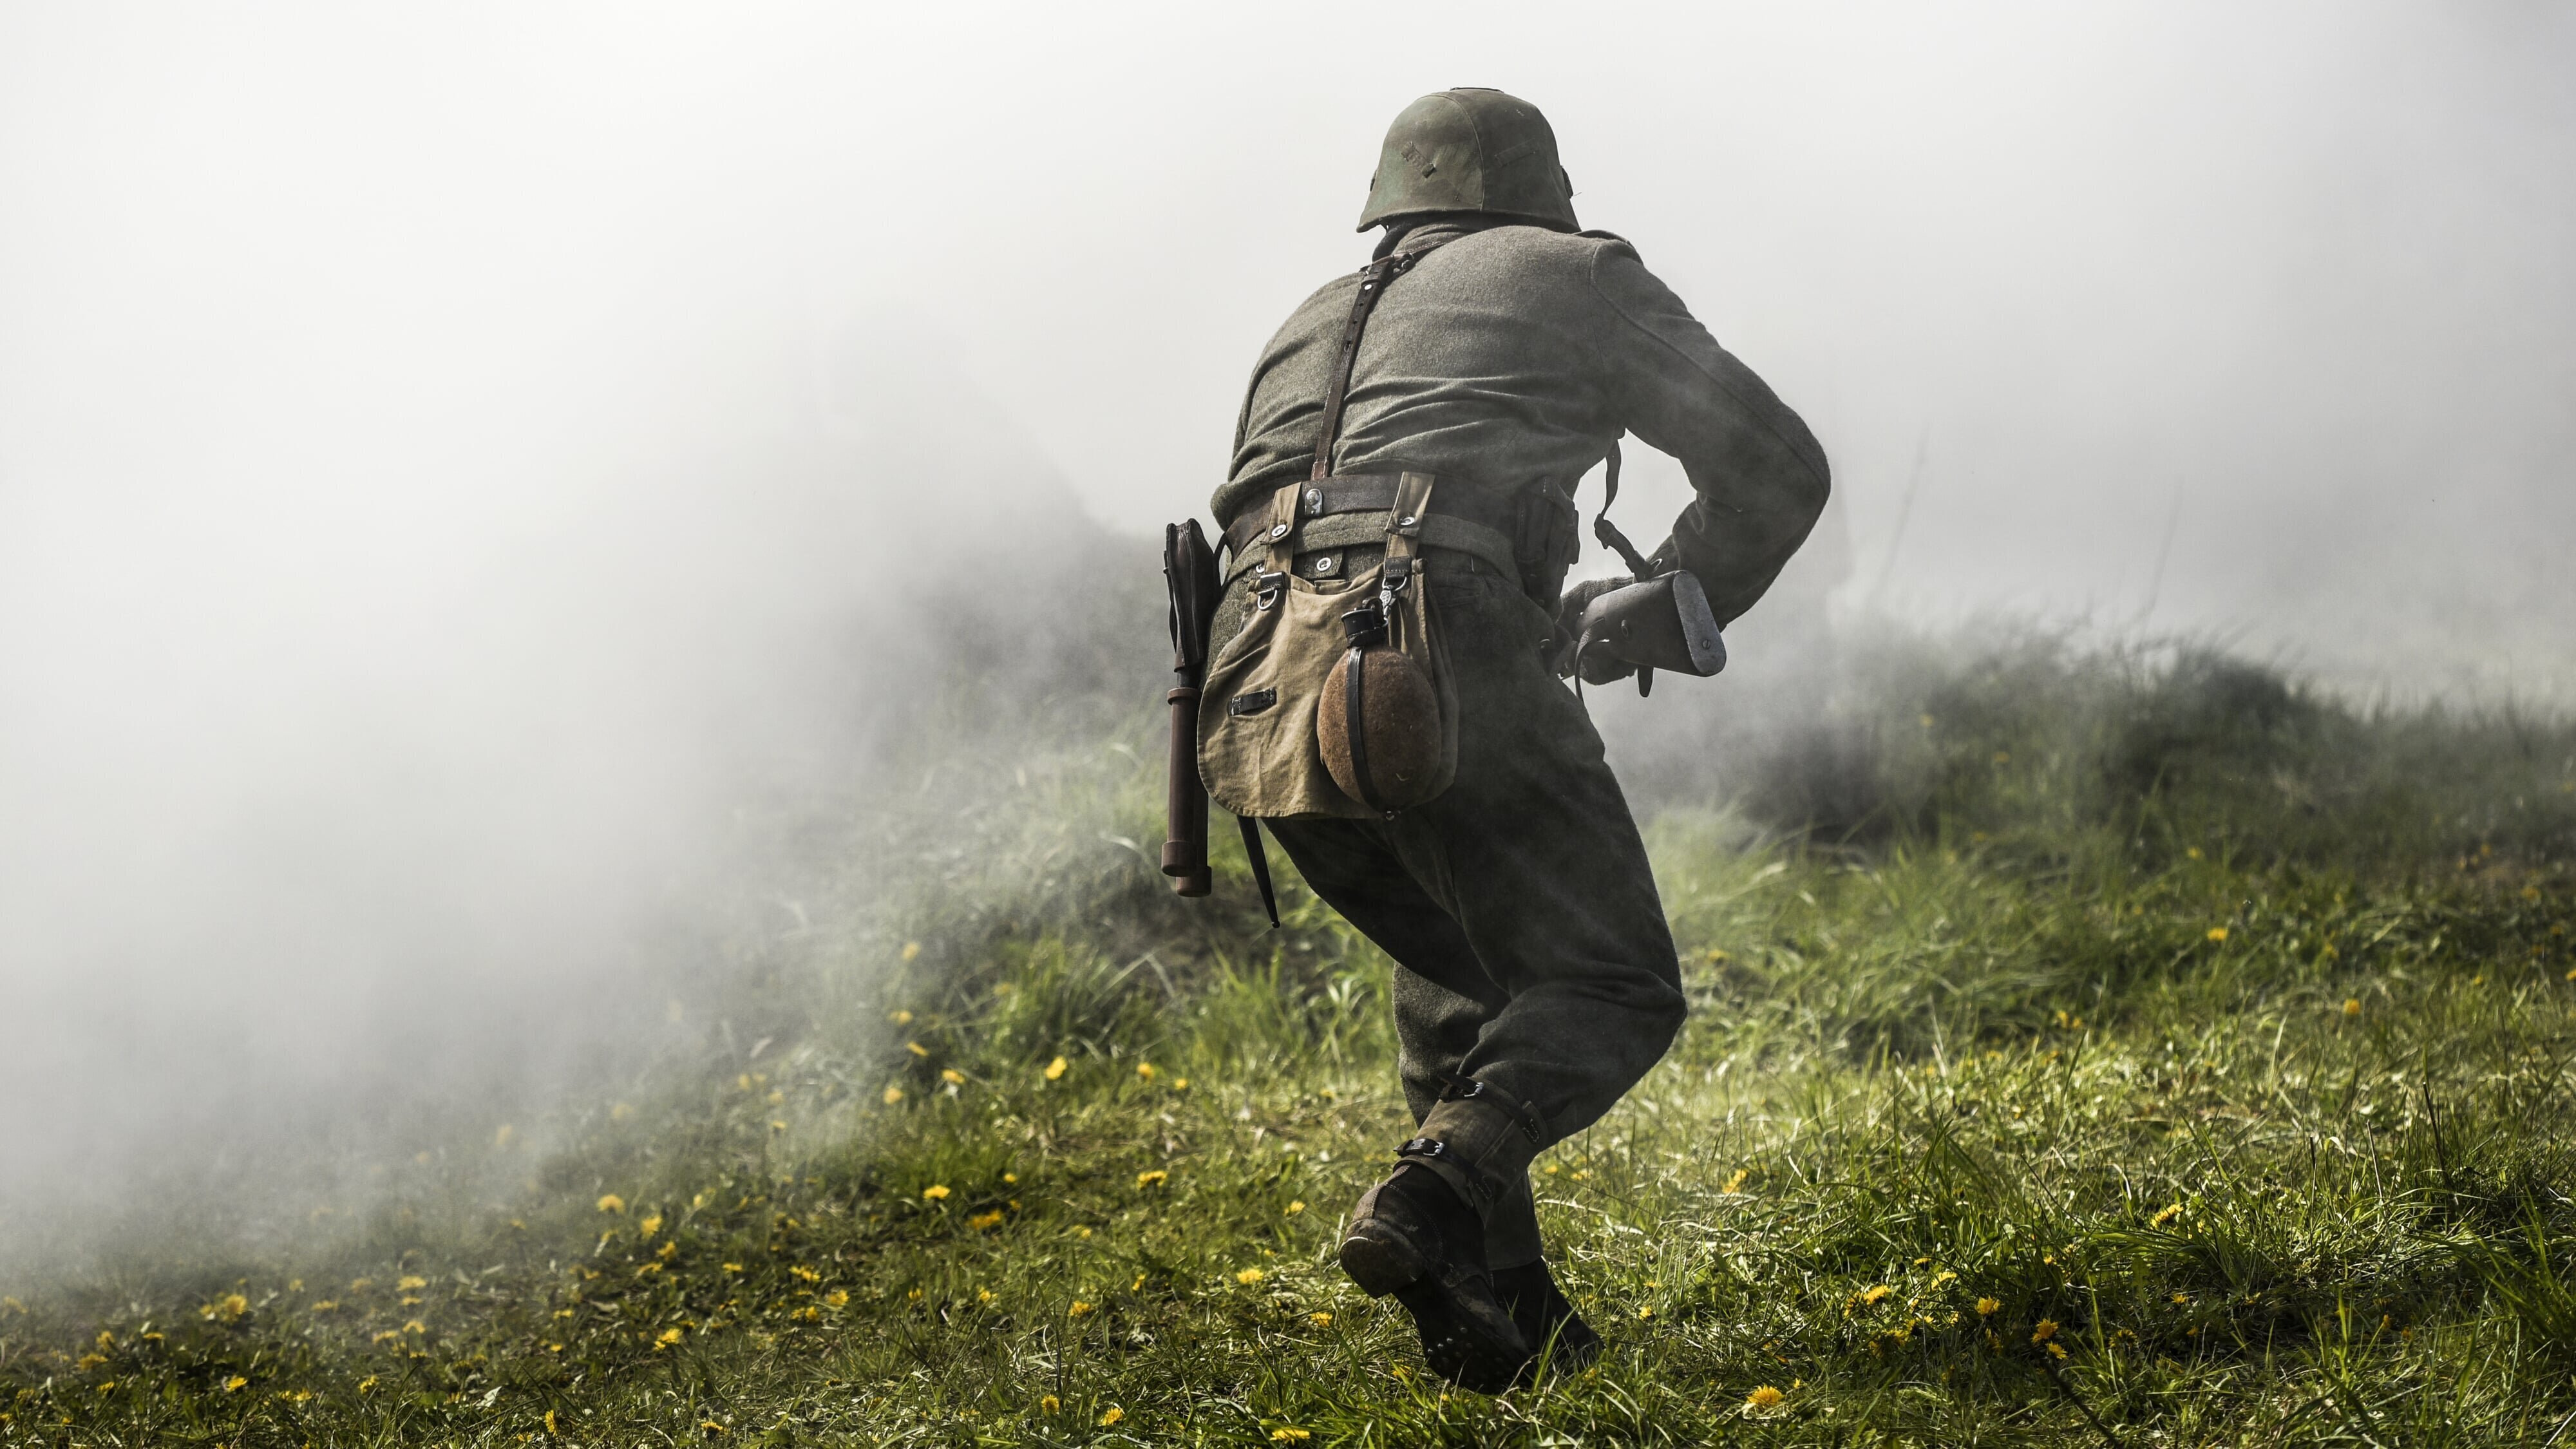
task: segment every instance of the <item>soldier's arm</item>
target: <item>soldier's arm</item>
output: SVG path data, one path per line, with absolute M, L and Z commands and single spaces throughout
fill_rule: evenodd
M 1829 487 L 1828 462 L 1812 433 L 1760 378 L 1719 345 L 1673 292 L 1647 271 L 1628 244 L 1618 241 L 1595 254 L 1591 283 L 1607 309 L 1601 354 L 1616 421 L 1644 442 L 1681 460 L 1696 495 L 1652 560 L 1658 568 L 1684 567 L 1699 579 L 1721 624 L 1740 615 L 1768 588 L 1822 513 Z

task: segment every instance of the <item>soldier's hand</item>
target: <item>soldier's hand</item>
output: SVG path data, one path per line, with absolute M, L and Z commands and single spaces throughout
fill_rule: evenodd
M 1568 586 L 1564 591 L 1556 617 L 1554 663 L 1555 671 L 1560 678 L 1570 677 L 1575 671 L 1582 616 L 1591 603 L 1603 596 L 1636 582 L 1632 577 L 1624 576 L 1586 581 Z M 1622 661 L 1595 659 L 1585 674 L 1586 681 L 1595 684 L 1611 682 L 1635 673 L 1634 667 Z M 1605 667 L 1617 672 L 1604 673 Z

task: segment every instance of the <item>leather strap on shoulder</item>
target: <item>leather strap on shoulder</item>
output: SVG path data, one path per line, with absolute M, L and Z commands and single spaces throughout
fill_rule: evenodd
M 1357 347 L 1369 316 L 1391 282 L 1446 240 L 1416 249 L 1397 252 L 1371 262 L 1364 270 L 1343 333 L 1335 369 L 1325 397 L 1321 426 L 1309 478 L 1319 480 L 1332 476 L 1332 453 L 1336 444 L 1356 358 Z

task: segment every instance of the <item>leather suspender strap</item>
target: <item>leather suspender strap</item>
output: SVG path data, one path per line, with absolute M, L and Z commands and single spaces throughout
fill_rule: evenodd
M 1337 441 L 1361 335 L 1369 316 L 1391 282 L 1436 247 L 1399 252 L 1372 262 L 1364 271 L 1343 333 L 1335 370 L 1325 398 L 1321 427 L 1309 478 L 1319 480 L 1332 476 L 1332 451 Z

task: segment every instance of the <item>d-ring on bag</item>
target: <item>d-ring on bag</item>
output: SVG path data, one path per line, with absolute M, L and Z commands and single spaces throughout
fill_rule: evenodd
M 1375 569 L 1346 580 L 1309 581 L 1292 567 L 1302 488 L 1276 489 L 1267 505 L 1249 618 L 1209 662 L 1200 717 L 1199 764 L 1209 795 L 1244 818 L 1380 817 L 1424 803 L 1442 793 L 1454 780 L 1459 742 L 1455 692 L 1437 618 L 1423 584 L 1422 529 L 1437 479 L 1428 473 L 1398 474 L 1386 522 L 1384 557 Z M 1363 275 L 1326 399 L 1311 481 L 1327 482 L 1361 329 L 1387 285 L 1431 249 L 1381 258 Z

